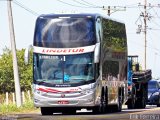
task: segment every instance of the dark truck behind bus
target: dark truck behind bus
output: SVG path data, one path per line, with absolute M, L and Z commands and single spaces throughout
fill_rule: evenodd
M 151 79 L 152 78 L 151 74 L 152 74 L 150 69 L 144 70 L 140 70 L 140 67 L 138 61 L 138 56 L 136 55 L 134 56 L 128 56 L 128 99 L 126 103 L 126 104 L 128 107 L 128 109 L 141 108 L 145 108 L 148 100 L 148 83 Z

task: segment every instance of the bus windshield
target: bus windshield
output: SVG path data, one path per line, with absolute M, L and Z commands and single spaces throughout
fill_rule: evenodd
M 96 44 L 95 43 L 95 31 L 94 22 L 93 18 L 45 18 L 41 17 L 37 19 L 35 31 L 34 40 L 34 44 L 35 46 L 44 47 L 64 48 L 79 47 Z
M 56 55 L 58 56 L 52 55 L 47 55 L 34 53 L 34 82 L 38 84 L 40 83 L 55 84 L 67 84 L 82 83 L 92 81 L 94 80 L 93 57 L 93 53 L 89 53 L 74 55 Z

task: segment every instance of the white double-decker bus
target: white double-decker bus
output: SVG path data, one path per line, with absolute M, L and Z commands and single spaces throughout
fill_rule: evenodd
M 127 41 L 126 37 L 125 24 L 122 22 L 117 21 L 108 17 L 105 17 L 99 14 L 50 14 L 48 15 L 42 15 L 38 17 L 36 22 L 35 29 L 33 47 L 33 82 L 34 104 L 36 107 L 40 107 L 42 115 L 50 115 L 57 112 L 68 113 L 74 113 L 78 110 L 83 108 L 91 110 L 96 113 L 101 113 L 106 111 L 109 109 L 115 109 L 115 111 L 121 111 L 122 105 L 127 99 Z M 28 50 L 26 50 L 26 63 L 28 59 Z

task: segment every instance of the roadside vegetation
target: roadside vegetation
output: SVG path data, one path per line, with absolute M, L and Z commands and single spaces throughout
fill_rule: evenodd
M 10 94 L 16 92 L 15 91 L 14 78 L 13 72 L 12 55 L 11 50 L 7 48 L 5 48 L 4 50 L 3 48 L 3 52 L 0 56 L 0 115 L 3 114 L 7 114 L 17 112 L 15 113 L 22 112 L 20 113 L 24 112 L 37 110 L 33 105 L 32 98 L 30 99 L 26 99 L 22 106 L 18 108 L 17 107 L 15 103 L 9 101 L 15 101 L 15 99 L 13 96 L 11 100 Z M 33 91 L 31 90 L 32 80 L 32 58 L 30 58 L 30 63 L 29 65 L 25 65 L 24 60 L 24 49 L 20 50 L 17 50 L 18 67 L 19 71 L 20 83 L 21 91 Z M 9 95 L 9 97 L 6 97 L 6 93 L 8 93 Z M 7 99 L 9 102 L 6 104 Z
M 0 57 L 0 94 L 2 93 L 9 92 L 13 92 L 15 91 L 14 86 L 14 77 L 13 72 L 12 55 L 11 50 L 7 48 L 6 47 L 3 51 L 3 53 Z M 20 81 L 21 91 L 24 91 L 31 90 L 32 76 L 32 64 L 26 65 L 25 66 L 24 59 L 24 52 L 25 50 L 23 49 L 21 50 L 17 50 L 17 54 L 18 64 L 19 73 Z M 30 62 L 31 64 L 32 62 L 31 63 L 32 58 L 31 57 Z
M 3 103 L 4 104 L 0 104 L 0 115 L 14 114 L 23 113 L 32 112 L 36 112 L 37 110 L 37 113 L 39 109 L 34 107 L 33 104 L 33 103 L 31 100 L 26 102 L 20 107 L 17 107 L 16 104 L 11 103 L 7 105 Z

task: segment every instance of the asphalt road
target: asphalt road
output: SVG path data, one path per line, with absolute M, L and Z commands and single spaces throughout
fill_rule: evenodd
M 90 111 L 83 110 L 81 111 L 77 111 L 77 114 L 75 115 L 69 115 L 55 114 L 51 116 L 43 116 L 39 113 L 41 112 L 34 113 L 18 114 L 10 115 L 6 115 L 0 116 L 0 120 L 160 120 L 160 106 L 159 108 L 155 106 L 147 106 L 146 109 L 136 109 L 128 110 L 125 106 L 122 111 L 122 112 L 107 113 L 105 114 L 95 115 Z

